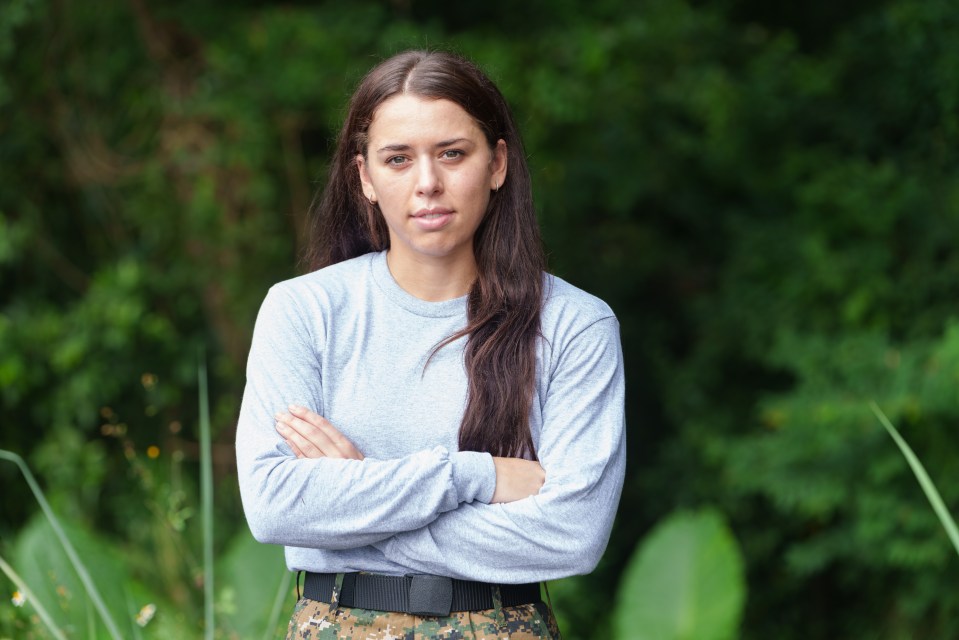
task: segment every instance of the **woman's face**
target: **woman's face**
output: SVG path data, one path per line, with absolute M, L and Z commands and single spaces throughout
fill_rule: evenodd
M 473 261 L 472 239 L 486 211 L 491 192 L 502 184 L 506 174 L 506 143 L 500 139 L 492 150 L 481 129 L 465 110 L 451 101 L 440 99 L 431 100 L 408 94 L 399 94 L 387 100 L 376 110 L 368 132 L 367 156 L 357 155 L 357 163 L 364 193 L 377 202 L 389 228 L 391 258 L 421 260 L 425 258 Z

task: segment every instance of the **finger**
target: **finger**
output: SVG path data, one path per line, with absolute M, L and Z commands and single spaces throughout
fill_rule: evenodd
M 301 405 L 290 404 L 288 408 L 289 413 L 299 418 L 317 426 L 323 423 L 329 424 L 324 417 Z
M 362 460 L 364 455 L 355 447 L 351 441 L 331 424 L 327 421 L 323 420 L 323 424 L 319 425 L 333 444 L 342 453 L 344 457 Z
M 297 458 L 304 458 L 306 457 L 296 444 L 290 440 L 285 440 L 285 441 L 291 449 L 294 454 Z
M 306 438 L 311 440 L 316 439 L 315 444 L 324 448 L 333 445 L 326 431 L 321 426 L 324 419 L 314 413 L 312 419 L 306 420 L 290 413 L 277 413 L 274 417 L 278 422 L 282 422 L 296 431 Z
M 337 457 L 348 457 L 348 449 L 344 449 L 341 444 L 345 439 L 340 432 L 321 416 L 303 407 L 296 405 L 290 405 L 290 413 L 277 414 L 278 419 L 282 420 L 308 439 L 312 440 L 329 455 L 335 455 L 328 447 L 333 447 L 341 455 Z
M 290 405 L 291 414 L 277 414 L 277 419 L 285 422 L 306 438 L 313 441 L 328 457 L 348 458 L 362 460 L 364 455 L 353 445 L 351 441 L 322 416 L 304 407 L 297 405 Z M 335 452 L 329 448 L 334 447 Z
M 276 429 L 284 439 L 293 443 L 305 457 L 311 458 L 324 457 L 341 457 L 339 451 L 317 430 L 321 437 L 316 437 L 316 433 L 310 433 L 307 428 L 301 425 L 292 424 L 285 420 L 276 422 Z
M 363 455 L 347 437 L 322 416 L 304 407 L 296 405 L 290 405 L 289 408 L 292 415 L 296 418 L 298 418 L 321 430 L 328 439 L 331 444 L 336 447 L 342 457 L 363 460 Z
M 342 453 L 324 429 L 314 423 L 303 420 L 295 416 L 286 413 L 284 417 L 284 422 L 303 437 L 311 442 L 316 446 L 323 450 L 326 455 L 331 456 L 342 457 Z

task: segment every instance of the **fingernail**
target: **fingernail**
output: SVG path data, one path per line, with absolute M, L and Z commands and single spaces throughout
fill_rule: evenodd
M 287 425 L 283 424 L 284 423 L 277 422 L 275 426 L 276 429 L 281 432 L 287 431 L 288 429 Z
M 296 412 L 304 410 L 300 406 L 292 404 L 288 407 L 290 411 L 295 413 Z

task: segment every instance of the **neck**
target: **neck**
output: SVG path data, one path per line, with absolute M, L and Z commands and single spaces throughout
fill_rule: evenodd
M 390 249 L 387 254 L 387 264 L 394 279 L 400 287 L 415 297 L 428 302 L 438 302 L 461 297 L 468 293 L 476 277 L 476 263 L 471 251 L 468 256 L 432 258 L 419 255 L 410 255 L 400 250 Z

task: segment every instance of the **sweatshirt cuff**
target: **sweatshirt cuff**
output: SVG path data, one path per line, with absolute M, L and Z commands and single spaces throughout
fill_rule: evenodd
M 496 476 L 492 457 L 489 453 L 466 451 L 468 452 L 454 452 L 449 455 L 452 463 L 452 481 L 457 494 L 458 502 L 470 502 L 477 501 L 488 504 L 492 499 L 495 490 Z

